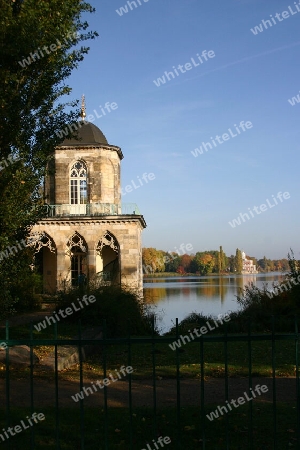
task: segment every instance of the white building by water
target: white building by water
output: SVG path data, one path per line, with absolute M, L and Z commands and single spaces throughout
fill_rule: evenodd
M 242 272 L 243 274 L 254 273 L 258 273 L 256 267 L 257 266 L 253 264 L 253 260 L 248 259 L 246 258 L 246 254 L 243 250 L 242 254 L 243 266 Z

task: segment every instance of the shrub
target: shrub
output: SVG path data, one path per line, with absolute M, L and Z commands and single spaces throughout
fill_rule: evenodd
M 69 307 L 73 302 L 78 306 L 78 299 L 81 300 L 84 294 L 96 296 L 96 301 L 69 316 L 69 321 L 78 321 L 79 318 L 83 325 L 101 325 L 105 319 L 106 323 L 107 337 L 124 337 L 128 336 L 129 328 L 132 335 L 146 335 L 152 333 L 151 315 L 148 308 L 135 292 L 119 286 L 104 286 L 98 287 L 92 286 L 88 286 L 83 289 L 75 288 L 58 293 L 57 307 L 63 309 Z

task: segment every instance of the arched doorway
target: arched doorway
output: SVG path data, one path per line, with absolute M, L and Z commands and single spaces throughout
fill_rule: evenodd
M 87 250 L 88 252 L 87 244 L 83 237 L 76 232 L 75 232 L 69 240 L 67 244 L 67 253 L 70 258 L 71 286 L 78 286 L 81 278 L 82 273 L 86 279 L 88 277 L 87 268 Z
M 118 242 L 116 238 L 107 230 L 99 241 L 96 248 L 96 272 L 98 277 L 100 281 L 106 282 L 110 284 L 120 284 L 120 250 Z
M 35 251 L 34 254 L 34 259 L 32 267 L 36 272 L 41 275 L 43 282 L 43 294 L 56 293 L 57 267 L 57 256 L 56 247 L 54 241 L 47 233 L 43 232 L 34 232 L 27 238 L 27 242 L 28 246 L 33 247 Z

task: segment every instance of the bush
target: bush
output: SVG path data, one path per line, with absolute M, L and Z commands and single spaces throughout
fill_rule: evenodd
M 10 293 L 9 288 L 6 283 L 2 281 L 2 283 L 0 283 L 1 295 L 1 303 L 0 316 L 0 320 L 2 320 L 6 319 L 12 315 L 16 312 L 15 307 L 16 302 L 18 301 L 13 299 Z
M 28 312 L 40 308 L 40 298 L 35 293 L 35 289 L 40 290 L 42 285 L 41 276 L 34 273 L 28 268 L 28 269 L 25 273 L 22 271 L 14 277 L 8 278 L 4 277 L 0 277 L 0 289 L 1 309 L 0 318 L 2 319 L 7 318 L 16 313 Z
M 244 324 L 243 328 L 245 328 L 245 322 L 250 320 L 253 330 L 262 331 L 272 329 L 272 316 L 275 317 L 276 324 L 275 331 L 293 331 L 294 322 L 294 318 L 297 313 L 297 307 L 293 299 L 292 292 L 283 292 L 270 298 L 267 293 L 267 286 L 262 289 L 260 289 L 252 283 L 244 288 L 242 295 L 237 297 L 237 301 L 242 308 L 239 315 L 242 317 Z
M 130 334 L 135 335 L 149 335 L 152 331 L 151 315 L 148 308 L 140 298 L 131 290 L 117 286 L 104 286 L 98 287 L 92 286 L 88 286 L 83 289 L 75 288 L 58 293 L 57 308 L 65 309 L 73 303 L 80 308 L 78 300 L 82 300 L 83 295 L 95 295 L 96 301 L 83 307 L 80 311 L 76 312 L 69 316 L 70 321 L 77 322 L 80 318 L 82 325 L 96 325 L 101 326 L 104 319 L 106 322 L 107 337 L 127 337 L 130 328 Z
M 42 279 L 41 275 L 35 273 L 30 271 L 30 273 L 26 274 L 28 276 L 19 277 L 12 283 L 10 285 L 10 293 L 16 304 L 17 312 L 28 312 L 36 309 L 40 309 L 41 304 L 40 297 L 35 292 L 42 292 Z

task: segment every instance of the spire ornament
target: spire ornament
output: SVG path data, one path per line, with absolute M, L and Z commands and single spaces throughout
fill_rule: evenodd
M 81 117 L 84 122 L 86 115 L 85 97 L 84 94 L 83 96 L 82 94 L 81 110 Z

